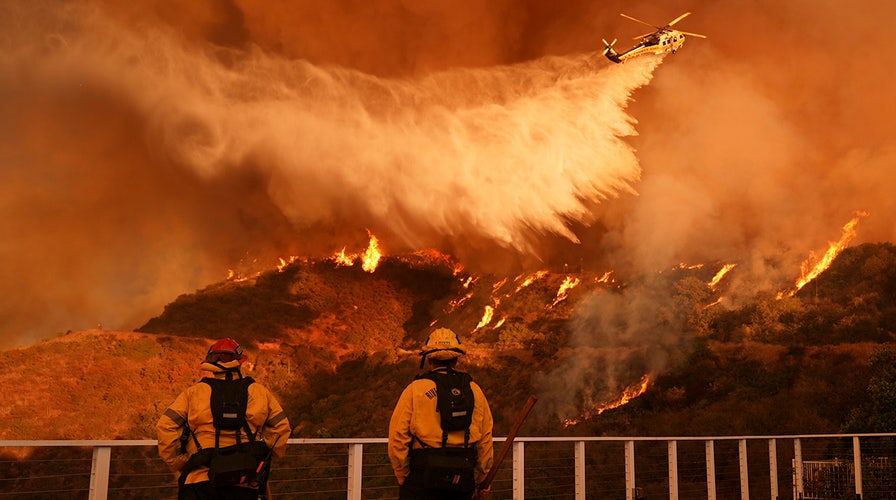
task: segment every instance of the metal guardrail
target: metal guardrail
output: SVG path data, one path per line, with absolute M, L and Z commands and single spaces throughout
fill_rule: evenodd
M 581 499 L 591 498 L 629 500 L 663 498 L 678 500 L 695 498 L 717 500 L 769 498 L 773 500 L 822 498 L 889 499 L 896 497 L 896 434 L 685 437 L 518 437 L 513 444 L 512 460 L 506 461 L 493 484 L 490 499 L 558 498 Z M 101 500 L 109 498 L 176 498 L 174 477 L 156 455 L 155 440 L 0 440 L 0 460 L 17 467 L 0 467 L 0 498 L 85 498 Z M 329 439 L 289 439 L 286 457 L 276 463 L 270 484 L 276 498 L 349 498 L 397 498 L 397 487 L 385 452 L 386 438 Z M 59 489 L 45 489 L 54 477 L 59 484 L 71 485 L 89 472 L 72 471 L 90 453 L 89 484 Z M 37 450 L 50 457 L 47 448 L 79 450 L 82 456 L 46 459 L 34 458 Z M 31 462 L 39 473 L 27 471 Z M 835 463 L 835 469 L 825 468 L 825 463 Z

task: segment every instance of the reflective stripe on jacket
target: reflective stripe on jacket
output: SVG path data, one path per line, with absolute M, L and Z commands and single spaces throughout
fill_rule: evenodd
M 413 445 L 414 449 L 422 447 L 412 435 L 430 447 L 441 447 L 442 431 L 437 407 L 435 382 L 428 379 L 418 379 L 408 385 L 402 393 L 395 408 L 390 422 L 389 435 L 388 454 L 396 476 L 400 480 L 408 476 L 409 470 L 409 451 Z M 477 457 L 476 482 L 481 482 L 493 464 L 493 448 L 492 435 L 493 419 L 485 395 L 476 383 L 472 381 L 471 385 L 474 396 L 474 408 L 470 432 L 470 445 L 477 448 Z M 463 447 L 465 434 L 462 430 L 448 433 L 447 446 Z
M 189 425 L 203 449 L 213 449 L 215 445 L 215 430 L 210 406 L 211 388 L 208 384 L 200 382 L 183 391 L 161 417 L 157 424 L 159 454 L 163 461 L 174 471 L 180 471 L 190 456 L 198 451 L 192 436 L 187 440 L 187 454 L 180 454 L 180 440 L 185 424 Z M 256 382 L 249 385 L 246 419 L 253 433 L 263 426 L 263 437 L 269 446 L 277 441 L 272 453 L 276 457 L 283 457 L 290 433 L 290 427 L 286 415 L 274 396 L 267 388 Z M 187 484 L 208 480 L 208 468 L 202 467 L 188 474 L 186 480 Z M 219 446 L 223 447 L 236 444 L 236 431 L 221 431 Z M 240 430 L 241 442 L 249 441 L 244 431 Z M 223 378 L 223 374 L 215 374 L 216 378 Z

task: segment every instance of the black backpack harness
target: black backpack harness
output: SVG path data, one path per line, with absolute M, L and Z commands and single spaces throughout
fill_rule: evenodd
M 213 449 L 203 449 L 193 431 L 187 426 L 184 432 L 191 435 L 198 451 L 190 457 L 182 472 L 181 479 L 185 478 L 188 472 L 200 467 L 209 467 L 209 479 L 213 485 L 234 484 L 253 479 L 261 472 L 260 462 L 270 460 L 270 450 L 264 440 L 256 440 L 260 428 L 253 433 L 246 419 L 248 403 L 248 387 L 256 381 L 250 377 L 233 378 L 233 373 L 228 371 L 225 379 L 205 377 L 200 381 L 210 386 L 211 390 L 210 403 L 215 431 L 215 444 Z M 234 431 L 236 444 L 221 448 L 220 443 L 221 431 Z M 249 440 L 245 443 L 241 440 L 244 431 Z
M 209 385 L 211 389 L 210 407 L 212 412 L 215 431 L 215 449 L 220 448 L 220 436 L 222 430 L 233 431 L 238 445 L 242 442 L 242 430 L 247 435 L 250 442 L 255 441 L 258 432 L 252 432 L 246 418 L 246 412 L 248 404 L 248 387 L 256 381 L 251 377 L 243 377 L 233 380 L 232 375 L 229 371 L 228 376 L 225 380 L 208 377 L 204 377 L 200 382 Z M 188 425 L 184 431 L 191 436 L 198 450 L 203 450 L 195 434 Z
M 440 425 L 442 429 L 441 448 L 430 447 L 412 433 L 412 440 L 418 441 L 423 448 L 411 449 L 409 456 L 409 464 L 412 476 L 419 474 L 425 487 L 432 490 L 472 493 L 476 487 L 475 478 L 475 469 L 477 461 L 477 449 L 470 446 L 470 429 L 474 407 L 474 395 L 471 384 L 473 379 L 468 373 L 454 371 L 450 366 L 447 370 L 438 369 L 419 375 L 415 379 L 429 379 L 435 382 L 436 388 L 428 392 L 427 396 L 437 398 L 437 410 L 440 415 Z M 464 430 L 464 447 L 447 447 L 448 432 Z
M 221 430 L 235 431 L 236 444 L 241 444 L 242 431 L 244 431 L 250 442 L 255 440 L 256 434 L 252 432 L 246 419 L 246 412 L 248 404 L 248 386 L 255 382 L 251 376 L 234 380 L 224 380 L 205 377 L 201 382 L 208 384 L 212 389 L 210 402 L 215 430 L 215 449 L 219 448 Z
M 434 370 L 416 376 L 414 380 L 425 379 L 432 380 L 436 385 L 437 410 L 440 416 L 440 423 L 442 430 L 441 446 L 445 447 L 447 443 L 448 433 L 454 431 L 464 430 L 464 448 L 469 447 L 471 425 L 474 407 L 474 396 L 471 385 L 473 379 L 468 373 L 456 371 L 449 367 L 446 371 Z M 413 436 L 424 448 L 429 447 L 418 438 Z

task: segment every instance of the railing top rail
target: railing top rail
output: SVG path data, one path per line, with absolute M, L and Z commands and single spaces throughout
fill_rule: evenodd
M 710 441 L 743 440 L 797 439 L 872 437 L 896 437 L 896 433 L 865 433 L 861 434 L 817 434 L 795 435 L 761 435 L 739 436 L 580 436 L 572 437 L 568 436 L 558 437 L 534 437 L 517 436 L 515 440 L 520 441 L 540 442 L 545 441 L 660 441 Z M 496 441 L 504 438 L 495 438 Z
M 719 441 L 742 440 L 793 439 L 888 437 L 896 437 L 896 433 L 866 433 L 864 434 L 829 434 L 726 436 L 572 436 L 517 436 L 515 441 L 528 442 L 567 442 L 632 441 Z M 55 446 L 80 447 L 88 447 L 157 446 L 157 440 L 145 440 L 0 440 L 0 447 L 51 447 Z M 291 438 L 287 442 L 293 444 L 384 444 L 388 442 L 388 438 Z M 494 437 L 495 442 L 504 442 L 506 437 Z
M 100 446 L 117 447 L 126 446 L 157 446 L 157 440 L 0 440 L 0 447 L 95 447 Z

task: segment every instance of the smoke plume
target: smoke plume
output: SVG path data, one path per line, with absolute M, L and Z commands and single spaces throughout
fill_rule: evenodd
M 380 77 L 345 67 L 318 65 L 253 48 L 241 50 L 190 40 L 165 25 L 132 25 L 95 6 L 74 3 L 52 13 L 33 7 L 10 8 L 8 17 L 21 23 L 4 45 L 3 76 L 9 121 L 7 151 L 11 215 L 2 229 L 8 244 L 4 291 L 23 298 L 4 306 L 11 325 L 27 337 L 41 331 L 106 323 L 115 328 L 127 327 L 181 291 L 223 275 L 243 251 L 251 258 L 277 251 L 330 252 L 369 228 L 398 250 L 448 246 L 456 254 L 471 256 L 483 246 L 538 257 L 538 238 L 551 233 L 577 243 L 568 222 L 593 223 L 592 203 L 631 191 L 641 172 L 633 150 L 622 138 L 635 134 L 634 121 L 624 110 L 633 90 L 648 83 L 659 60 L 645 57 L 623 68 L 595 63 L 595 53 L 546 57 L 528 62 L 482 68 L 447 69 L 417 77 Z

